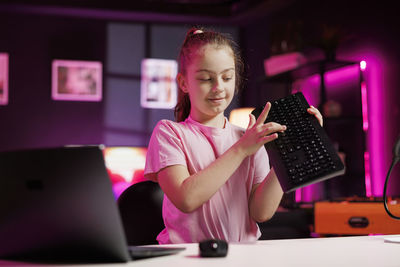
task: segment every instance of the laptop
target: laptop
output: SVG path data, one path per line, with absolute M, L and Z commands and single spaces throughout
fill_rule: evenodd
M 116 201 L 112 190 L 112 186 L 106 170 L 101 146 L 77 146 L 5 152 L 0 152 L 0 259 L 7 259 L 67 262 L 126 262 L 134 259 L 173 254 L 183 250 L 183 247 L 138 246 L 128 246 Z

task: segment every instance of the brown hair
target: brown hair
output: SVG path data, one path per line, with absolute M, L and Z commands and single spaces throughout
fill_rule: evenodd
M 214 44 L 218 46 L 229 46 L 233 52 L 235 65 L 235 92 L 237 93 L 242 83 L 242 77 L 244 70 L 244 66 L 238 45 L 235 42 L 230 35 L 221 33 L 203 28 L 196 28 L 196 27 L 188 30 L 186 37 L 183 43 L 178 57 L 179 71 L 182 75 L 186 75 L 186 67 L 190 62 L 195 50 L 207 44 Z M 191 107 L 189 95 L 180 89 L 178 93 L 178 102 L 174 111 L 175 118 L 177 122 L 184 121 L 189 116 Z

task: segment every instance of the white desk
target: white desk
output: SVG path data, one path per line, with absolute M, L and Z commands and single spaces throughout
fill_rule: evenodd
M 266 266 L 271 266 L 275 267 L 284 266 L 305 266 L 309 267 L 314 266 L 359 266 L 363 267 L 374 266 L 372 267 L 400 266 L 400 243 L 393 243 L 385 242 L 383 238 L 391 236 L 363 236 L 358 237 L 318 238 L 259 241 L 253 244 L 230 244 L 227 257 L 223 258 L 200 258 L 198 255 L 198 244 L 183 244 L 187 249 L 176 255 L 167 256 L 133 261 L 125 264 L 69 265 L 74 267 L 83 266 L 113 266 L 137 266 L 135 267 L 148 266 L 177 267 L 184 266 L 197 267 L 195 266 L 208 267 L 216 266 L 220 267 L 241 266 L 247 267 Z M 20 263 L 0 260 L 0 266 L 42 266 L 37 264 Z M 67 267 L 67 265 L 59 265 L 63 267 Z

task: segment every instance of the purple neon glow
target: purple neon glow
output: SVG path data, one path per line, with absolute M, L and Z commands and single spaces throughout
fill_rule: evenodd
M 339 93 L 347 91 L 348 89 L 346 86 L 350 85 L 351 86 L 359 83 L 359 70 L 360 70 L 358 65 L 351 65 L 346 67 L 345 67 L 335 70 L 330 71 L 325 74 L 325 82 L 327 87 L 333 89 L 329 91 L 331 91 L 335 93 Z
M 346 90 L 350 87 L 355 85 L 359 83 L 360 67 L 356 64 L 350 66 L 335 70 L 326 72 L 324 78 L 326 87 L 329 88 L 329 95 L 339 95 L 346 94 Z M 301 90 L 310 105 L 318 106 L 320 98 L 320 85 L 321 79 L 319 74 L 316 74 L 302 81 L 301 82 Z M 295 196 L 295 200 L 298 202 L 310 202 L 324 198 L 323 193 L 322 184 L 318 183 L 313 185 L 305 187 L 296 191 Z
M 301 189 L 297 189 L 295 192 L 295 202 L 301 202 L 302 200 L 302 193 Z
M 363 129 L 366 133 L 367 132 L 369 127 L 368 112 L 368 108 L 367 93 L 367 89 L 366 82 L 364 81 L 362 82 L 361 83 L 361 87 L 362 105 L 362 109 L 363 125 Z
M 368 113 L 367 87 L 366 82 L 362 79 L 361 86 L 362 108 L 363 127 L 363 131 L 364 131 L 366 136 L 368 136 L 368 130 L 369 126 Z M 367 146 L 365 153 L 364 151 L 364 160 L 365 180 L 366 196 L 371 198 L 372 194 L 371 180 L 370 167 L 370 158 L 368 148 Z M 366 60 L 365 62 L 364 60 L 360 62 L 360 69 L 362 72 L 361 76 L 363 73 L 366 69 Z
M 385 152 L 387 148 L 385 133 L 385 119 L 384 115 L 385 99 L 385 87 L 384 78 L 386 62 L 379 50 L 373 47 L 367 47 L 357 51 L 353 51 L 347 55 L 343 54 L 344 59 L 356 61 L 363 58 L 358 68 L 362 70 L 362 74 L 364 80 L 361 86 L 363 115 L 363 128 L 366 133 L 366 142 L 367 150 L 364 156 L 365 164 L 365 174 L 366 196 L 382 196 L 383 185 L 385 180 L 386 167 L 385 163 L 390 162 L 391 158 Z M 320 76 L 315 75 L 303 81 L 302 87 L 303 93 L 311 105 L 318 105 Z M 310 186 L 296 193 L 296 200 L 307 201 L 312 201 L 316 194 Z M 331 77 L 330 71 L 325 77 L 326 83 L 329 84 Z M 345 73 L 341 73 L 341 79 L 347 80 L 344 77 Z
M 320 76 L 318 75 L 313 75 L 306 79 L 300 81 L 300 85 L 298 85 L 299 88 L 307 100 L 310 105 L 318 106 L 320 96 L 319 92 L 320 80 Z M 296 91 L 296 87 L 291 90 Z
M 366 195 L 367 197 L 371 197 L 372 195 L 371 175 L 370 174 L 370 156 L 368 151 L 365 151 L 364 154 L 364 158 L 365 176 L 365 181 Z
M 366 85 L 365 91 L 367 101 L 364 101 L 368 116 L 368 131 L 366 135 L 366 143 L 367 147 L 369 164 L 366 168 L 366 174 L 369 174 L 370 188 L 371 196 L 382 196 L 384 182 L 387 169 L 386 163 L 391 161 L 391 153 L 386 153 L 389 146 L 385 135 L 386 127 L 384 112 L 386 103 L 385 76 L 388 71 L 384 68 L 389 65 L 389 61 L 384 55 L 379 47 L 370 46 L 366 46 L 354 51 L 350 51 L 342 54 L 343 58 L 354 61 L 362 59 L 365 63 L 360 64 L 360 69 L 364 68 L 362 75 Z
M 367 143 L 369 155 L 370 169 L 371 195 L 374 196 L 382 196 L 384 182 L 386 169 L 385 166 L 385 162 L 390 162 L 385 157 L 385 146 L 386 148 L 384 132 L 384 116 L 383 112 L 385 103 L 384 91 L 384 65 L 381 57 L 375 50 L 373 52 L 365 56 L 366 62 L 368 62 L 368 68 L 364 70 L 363 75 L 365 80 L 368 85 L 367 104 L 369 126 L 368 128 Z
M 365 60 L 362 60 L 360 63 L 360 68 L 363 72 L 365 70 L 367 65 Z

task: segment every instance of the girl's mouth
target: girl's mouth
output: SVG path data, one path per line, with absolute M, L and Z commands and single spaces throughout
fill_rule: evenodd
M 219 103 L 223 101 L 225 99 L 221 97 L 222 98 L 209 98 L 208 100 L 213 103 Z

